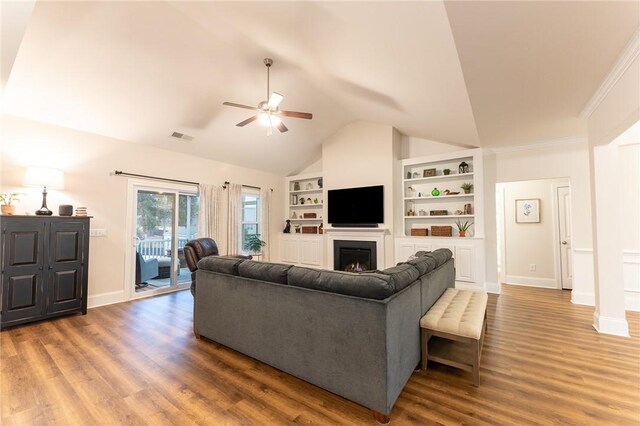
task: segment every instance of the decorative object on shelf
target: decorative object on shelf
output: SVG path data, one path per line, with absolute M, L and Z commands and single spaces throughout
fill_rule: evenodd
M 298 196 L 294 194 L 293 196 L 292 194 L 292 205 L 297 205 L 298 203 Z
M 11 193 L 0 194 L 0 201 L 2 204 L 0 207 L 2 215 L 13 215 L 15 212 L 15 205 L 11 205 L 14 201 L 16 202 L 20 201 L 19 198 L 22 194 L 15 192 Z
M 322 189 L 323 187 L 323 178 L 321 177 L 317 180 L 318 188 Z
M 323 223 L 321 223 L 318 228 L 318 234 L 323 234 L 324 230 L 323 225 Z
M 314 204 L 318 204 L 319 202 L 318 198 L 314 198 L 313 202 Z
M 85 207 L 77 207 L 75 211 L 75 216 L 79 216 L 82 217 L 87 216 L 87 208 Z
M 420 209 L 418 213 L 419 216 L 426 216 L 426 211 L 424 209 Z
M 422 193 L 420 192 L 418 192 L 417 195 L 418 197 L 422 197 Z
M 431 210 L 430 212 L 430 216 L 444 216 L 448 215 L 448 210 Z
M 297 217 L 298 217 L 296 212 L 294 212 L 296 211 L 292 212 L 291 217 L 293 219 L 297 219 Z
M 295 233 L 299 233 L 301 232 L 300 227 L 300 225 L 295 225 Z
M 431 192 L 431 195 L 434 196 L 439 196 L 440 194 L 440 190 L 439 192 L 438 188 L 434 188 Z
M 414 172 L 413 174 L 413 178 L 419 178 L 420 176 L 421 175 L 417 172 Z
M 436 176 L 436 170 L 435 168 L 431 168 L 429 169 L 425 169 L 423 172 L 423 177 L 431 177 Z
M 312 202 L 311 198 L 309 196 L 306 200 L 307 205 L 308 204 L 311 204 Z
M 412 174 L 411 173 L 409 170 L 407 173 L 407 179 L 411 179 Z
M 313 188 L 313 187 L 311 183 L 307 183 L 305 187 L 306 190 L 312 190 Z
M 300 189 L 300 183 L 296 181 L 295 183 L 294 181 L 293 190 L 295 191 L 299 191 Z
M 47 187 L 51 189 L 64 189 L 64 175 L 61 170 L 44 167 L 28 167 L 25 174 L 24 181 L 24 186 L 39 187 L 43 187 L 43 193 L 42 205 L 40 209 L 36 211 L 36 215 L 52 215 L 52 211 L 48 209 L 46 202 L 47 191 Z
M 435 226 L 431 226 L 431 235 L 435 237 L 435 236 L 444 237 L 451 237 L 452 235 L 452 226 L 437 226 L 433 225 Z
M 73 214 L 73 206 L 71 205 L 60 205 L 59 208 L 59 215 L 62 216 L 72 216 Z
M 461 193 L 459 192 L 453 192 L 448 189 L 447 189 L 442 193 L 445 195 L 457 195 Z
M 302 233 L 305 234 L 317 234 L 318 232 L 318 226 L 302 226 Z
M 469 215 L 473 214 L 472 210 L 472 206 L 471 203 L 468 203 L 464 205 L 464 209 L 463 214 L 468 215 Z
M 463 211 L 461 210 L 457 210 L 453 213 L 456 215 L 462 215 L 463 213 Z
M 304 197 L 300 197 L 299 202 L 302 205 L 306 204 L 305 203 L 305 199 Z
M 310 213 L 303 213 L 303 218 L 308 219 L 315 219 L 317 216 L 318 215 L 314 212 Z
M 244 250 L 248 251 L 254 255 L 259 255 L 261 252 L 263 247 L 267 245 L 267 243 L 259 238 L 260 234 L 249 234 L 245 236 L 245 241 L 243 246 Z
M 409 197 L 415 197 L 416 193 L 416 191 L 413 187 L 409 186 L 406 191 L 406 196 Z
M 467 231 L 473 223 L 474 222 L 466 221 L 464 223 L 460 223 L 462 222 L 458 220 L 455 222 L 459 232 L 459 236 L 461 237 L 465 237 Z
M 446 168 L 444 169 L 443 170 L 443 174 L 446 175 L 450 175 L 451 171 L 450 169 Z
M 411 236 L 428 236 L 428 229 L 426 228 L 412 228 L 410 231 Z
M 464 191 L 465 194 L 470 194 L 472 189 L 473 189 L 473 183 L 467 182 L 466 182 L 462 184 L 461 187 Z
M 540 223 L 539 199 L 516 199 L 516 223 Z
M 291 234 L 291 222 L 288 218 L 286 221 L 285 229 L 284 227 L 283 233 L 289 234 L 290 232 Z
M 469 171 L 469 165 L 465 162 L 464 161 L 460 163 L 459 168 L 459 173 L 468 173 Z

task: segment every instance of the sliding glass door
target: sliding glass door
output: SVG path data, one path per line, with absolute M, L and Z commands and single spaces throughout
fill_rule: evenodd
M 134 261 L 135 269 L 135 294 L 139 295 L 143 293 L 154 294 L 188 287 L 192 281 L 184 258 L 184 244 L 197 237 L 197 228 L 199 199 L 197 194 L 156 186 L 134 185 L 135 203 L 134 213 L 135 243 Z

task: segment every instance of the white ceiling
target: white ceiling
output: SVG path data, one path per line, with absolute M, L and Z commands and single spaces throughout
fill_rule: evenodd
M 393 125 L 404 134 L 466 146 L 492 146 L 525 143 L 586 133 L 585 124 L 576 118 L 638 26 L 638 3 L 576 2 L 527 3 L 495 2 L 267 2 L 259 2 L 38 2 L 33 11 L 2 98 L 5 113 L 138 143 L 142 143 L 281 174 L 297 170 L 320 156 L 320 145 L 325 138 L 352 121 L 365 120 Z M 269 136 L 256 122 L 240 129 L 234 125 L 251 115 L 251 111 L 221 106 L 224 101 L 255 105 L 266 98 L 264 57 L 272 57 L 271 89 L 286 95 L 280 108 L 314 113 L 314 120 L 284 119 L 290 132 Z M 174 130 L 196 137 L 191 143 L 168 137 Z

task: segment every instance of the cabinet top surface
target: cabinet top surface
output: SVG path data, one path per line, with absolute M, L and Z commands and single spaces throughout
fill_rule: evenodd
M 42 215 L 0 215 L 0 220 L 10 218 L 21 218 L 44 219 L 49 219 L 53 218 L 60 219 L 90 219 L 94 216 L 68 216 L 48 215 L 50 216 Z

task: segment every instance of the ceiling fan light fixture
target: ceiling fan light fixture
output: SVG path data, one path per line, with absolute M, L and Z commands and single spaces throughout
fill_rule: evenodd
M 262 126 L 267 127 L 273 127 L 277 126 L 281 123 L 281 119 L 275 114 L 273 114 L 268 112 L 264 112 L 259 114 L 258 119 L 259 122 Z
M 282 100 L 283 100 L 284 96 L 276 92 L 273 92 L 270 97 L 268 101 L 268 107 L 272 109 L 276 109 Z

